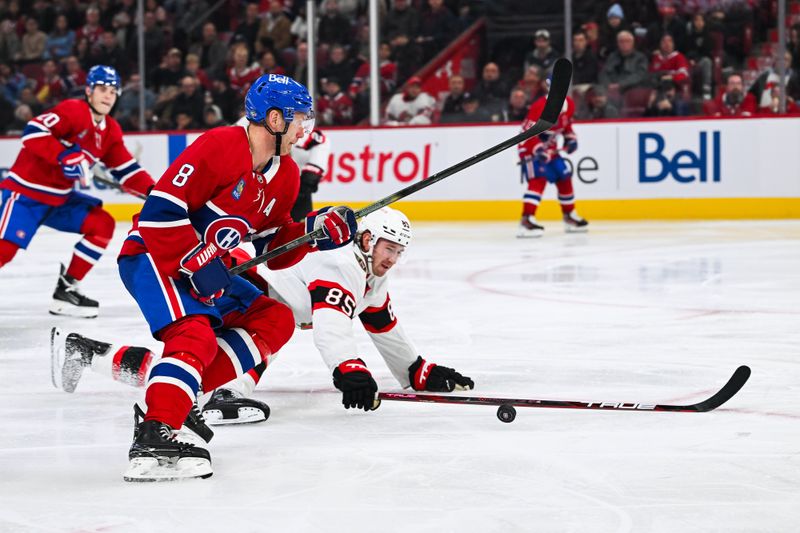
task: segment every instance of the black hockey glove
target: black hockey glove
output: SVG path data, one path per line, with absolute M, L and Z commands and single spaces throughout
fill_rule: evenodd
M 453 369 L 425 361 L 420 355 L 415 362 L 409 368 L 409 378 L 413 389 L 419 391 L 442 392 L 451 392 L 455 390 L 470 390 L 474 388 L 474 383 L 472 379 L 462 375 Z
M 376 394 L 378 387 L 362 359 L 353 359 L 341 362 L 333 372 L 333 385 L 343 393 L 342 403 L 347 410 L 352 407 L 368 411 L 373 409 Z
M 322 175 L 308 170 L 301 171 L 300 182 L 300 194 L 306 195 L 317 192 L 319 183 L 321 179 Z

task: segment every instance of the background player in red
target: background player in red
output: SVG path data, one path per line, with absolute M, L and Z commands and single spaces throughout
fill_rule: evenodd
M 120 125 L 109 115 L 121 90 L 120 77 L 112 67 L 98 65 L 91 68 L 88 74 L 84 100 L 73 99 L 65 100 L 47 112 L 32 119 L 22 131 L 22 148 L 6 179 L 0 182 L 0 267 L 12 260 L 19 248 L 26 248 L 39 227 L 43 225 L 62 231 L 83 234 L 74 249 L 71 261 L 67 267 L 62 266 L 50 310 L 54 314 L 92 318 L 98 315 L 99 303 L 79 293 L 78 284 L 100 258 L 113 234 L 115 223 L 111 215 L 103 209 L 101 200 L 75 190 L 76 181 L 87 187 L 91 178 L 91 168 L 96 160 L 102 160 L 122 187 L 145 195 L 153 185 L 153 179 L 136 161 L 124 145 Z
M 545 229 L 537 223 L 535 216 L 547 183 L 554 183 L 558 191 L 558 199 L 560 203 L 567 232 L 584 232 L 588 230 L 588 222 L 578 215 L 575 209 L 574 192 L 570 167 L 561 156 L 560 149 L 571 155 L 577 148 L 577 138 L 573 130 L 572 121 L 575 110 L 574 100 L 568 96 L 555 126 L 548 131 L 519 144 L 518 150 L 521 161 L 521 170 L 523 182 L 527 182 L 527 189 L 523 198 L 523 212 L 518 237 L 540 237 Z M 541 115 L 547 98 L 539 98 L 532 105 L 522 126 L 523 131 L 531 127 Z M 559 146 L 559 139 L 563 139 L 563 145 Z M 549 89 L 549 78 L 546 83 Z
M 351 242 L 357 227 L 354 212 L 347 207 L 327 208 L 309 214 L 303 222 L 292 222 L 290 212 L 299 190 L 299 171 L 290 154 L 291 146 L 313 129 L 312 101 L 305 87 L 284 75 L 267 74 L 254 81 L 245 98 L 246 125 L 215 128 L 198 137 L 169 167 L 145 202 L 121 251 L 119 265 L 121 278 L 143 313 L 155 338 L 164 342 L 163 356 L 151 369 L 145 395 L 147 410 L 142 423 L 138 423 L 129 455 L 130 463 L 124 477 L 129 481 L 152 481 L 212 475 L 209 451 L 175 440 L 175 430 L 181 427 L 201 387 L 208 391 L 237 377 L 263 361 L 267 363 L 290 338 L 294 328 L 292 312 L 286 306 L 263 295 L 259 289 L 239 276 L 231 278 L 225 262 L 230 252 L 249 234 L 257 250 L 272 249 L 321 227 L 325 237 L 274 258 L 266 265 L 272 269 L 286 268 L 301 260 L 309 251 L 334 249 Z

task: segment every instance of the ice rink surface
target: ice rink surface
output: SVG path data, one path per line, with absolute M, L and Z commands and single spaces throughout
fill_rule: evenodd
M 113 257 L 127 228 L 121 225 L 111 249 L 83 284 L 86 294 L 101 301 L 101 316 L 94 320 L 67 319 L 46 314 L 60 260 L 67 259 L 75 237 L 44 229 L 0 276 L 0 531 L 60 532 L 209 531 L 420 532 L 796 532 L 800 526 L 800 221 L 687 223 L 595 223 L 587 235 L 567 235 L 551 221 L 542 240 L 517 241 L 513 224 L 418 224 L 407 262 L 394 271 L 391 289 L 395 312 L 426 359 L 452 366 L 476 380 L 476 395 L 549 399 L 689 403 L 709 397 L 743 363 L 752 367 L 752 379 L 729 403 L 710 413 L 609 412 L 519 408 L 515 423 L 500 423 L 493 407 L 387 402 L 373 414 L 345 410 L 308 332 L 298 331 L 270 368 L 255 395 L 273 408 L 267 424 L 218 428 L 210 447 L 215 473 L 211 479 L 169 484 L 129 484 L 122 481 L 132 429 L 132 405 L 142 393 L 87 371 L 74 395 L 54 390 L 49 378 L 48 331 L 54 325 L 104 340 L 159 348 L 117 276 Z M 362 353 L 383 391 L 400 390 L 358 324 Z

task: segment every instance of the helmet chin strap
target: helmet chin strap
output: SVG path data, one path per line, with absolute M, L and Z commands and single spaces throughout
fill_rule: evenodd
M 268 111 L 262 124 L 265 129 L 272 135 L 275 137 L 275 155 L 280 157 L 282 146 L 282 136 L 288 132 L 289 124 L 283 116 L 283 112 L 281 110 L 281 115 L 284 119 L 284 127 L 282 131 L 278 132 L 272 130 L 268 123 L 267 119 L 270 111 L 274 109 L 280 111 L 278 108 L 273 108 Z
M 85 100 L 93 113 L 97 115 L 104 116 L 104 114 L 95 108 L 92 104 L 90 100 L 89 95 L 83 95 L 85 96 Z M 93 92 L 94 88 L 92 87 L 91 91 Z
M 373 261 L 373 257 L 372 253 L 374 249 L 374 244 L 372 243 L 373 237 L 370 233 L 370 241 L 369 239 L 370 246 L 368 251 L 363 251 L 361 244 L 363 232 L 356 235 L 356 238 L 353 243 L 356 250 L 356 257 L 368 276 L 375 274 L 372 269 Z

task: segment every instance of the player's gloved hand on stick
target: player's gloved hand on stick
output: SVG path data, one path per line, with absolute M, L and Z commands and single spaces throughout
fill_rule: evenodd
M 88 187 L 91 176 L 91 167 L 94 161 L 87 156 L 78 145 L 74 145 L 61 152 L 58 156 L 58 160 L 62 168 L 62 172 L 66 178 L 79 181 L 83 185 Z
M 474 388 L 474 383 L 472 379 L 461 374 L 453 369 L 425 361 L 420 355 L 415 362 L 409 368 L 409 378 L 413 389 L 419 391 L 442 392 L 451 392 L 455 390 L 470 390 Z
M 551 150 L 542 145 L 540 145 L 535 148 L 534 153 L 534 160 L 540 163 L 545 163 L 549 162 L 552 158 L 552 154 Z
M 182 260 L 180 270 L 188 279 L 192 286 L 191 295 L 206 305 L 213 306 L 215 299 L 221 297 L 225 289 L 230 285 L 231 279 L 226 266 L 220 257 L 226 251 L 219 248 L 213 243 L 201 243 Z
M 343 393 L 342 403 L 347 410 L 351 407 L 368 411 L 373 408 L 378 387 L 362 359 L 349 359 L 341 363 L 333 370 L 333 385 Z
M 309 233 L 321 228 L 325 234 L 325 237 L 315 240 L 315 245 L 320 250 L 329 250 L 341 247 L 351 242 L 357 230 L 357 224 L 355 213 L 349 207 L 343 206 L 333 207 L 329 206 L 316 211 L 309 213 L 306 218 L 306 232 Z
M 564 149 L 567 154 L 572 154 L 577 150 L 578 146 L 577 139 L 573 137 L 567 137 L 564 144 Z

